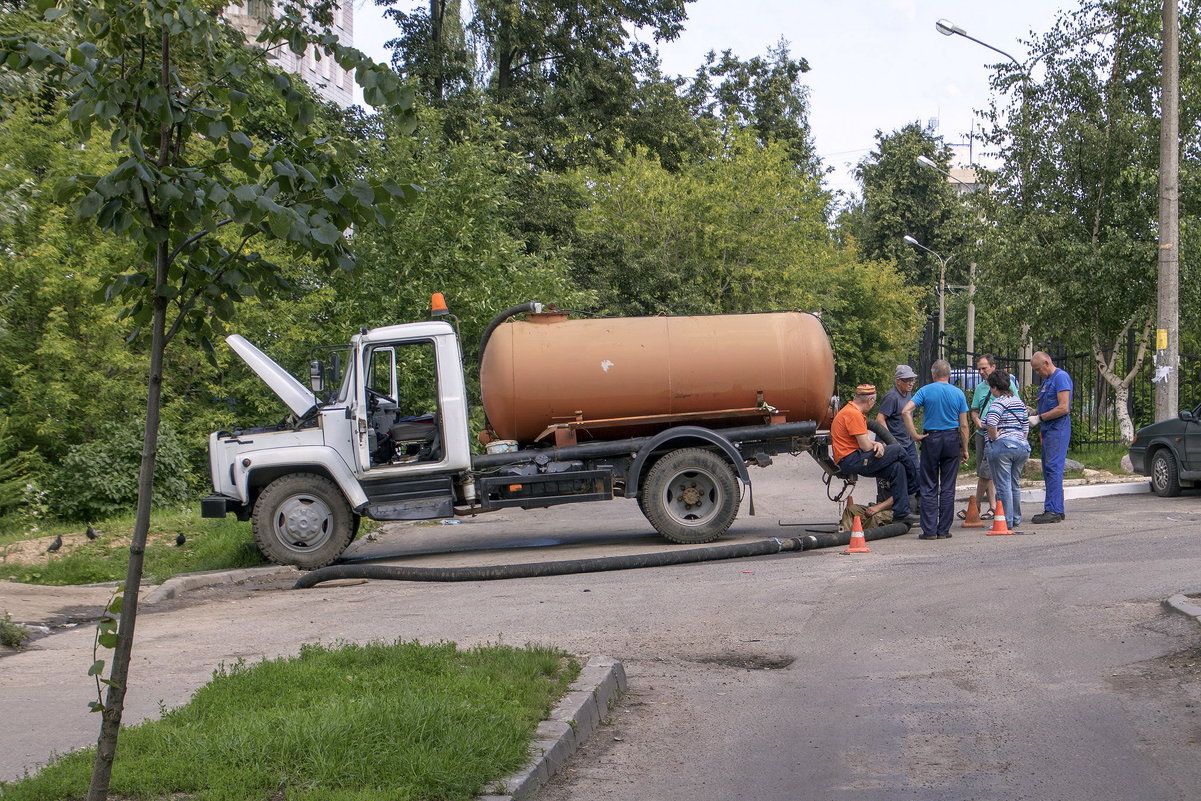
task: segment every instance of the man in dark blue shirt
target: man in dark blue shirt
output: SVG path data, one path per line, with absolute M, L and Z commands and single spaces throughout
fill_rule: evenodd
M 949 383 L 950 365 L 946 360 L 937 360 L 931 367 L 932 382 L 919 389 L 902 409 L 902 416 L 911 439 L 922 443 L 920 458 L 920 524 L 923 532 L 919 539 L 951 538 L 950 530 L 954 517 L 955 484 L 960 464 L 968 460 L 968 406 L 963 391 Z M 918 434 L 913 419 L 913 411 L 918 408 L 923 408 L 923 433 Z
M 916 445 L 910 437 L 903 420 L 902 410 L 912 395 L 917 377 L 916 373 L 910 365 L 898 365 L 895 371 L 895 386 L 889 389 L 881 402 L 877 416 L 877 422 L 887 428 L 897 442 L 905 451 L 914 472 L 918 469 L 918 457 Z M 910 486 L 910 492 L 916 491 L 917 486 Z

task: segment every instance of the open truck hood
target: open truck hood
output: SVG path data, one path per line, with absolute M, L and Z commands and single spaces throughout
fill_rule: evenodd
M 227 343 L 273 391 L 277 394 L 297 417 L 304 417 L 318 405 L 317 397 L 299 381 L 247 340 L 239 335 L 231 335 L 226 338 Z

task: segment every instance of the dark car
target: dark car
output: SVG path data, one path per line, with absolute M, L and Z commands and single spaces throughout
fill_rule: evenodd
M 1201 404 L 1190 411 L 1181 411 L 1177 418 L 1161 421 L 1139 429 L 1129 450 L 1132 468 L 1135 472 L 1150 476 L 1152 488 L 1157 495 L 1167 497 L 1180 495 L 1182 486 L 1195 486 L 1201 479 Z

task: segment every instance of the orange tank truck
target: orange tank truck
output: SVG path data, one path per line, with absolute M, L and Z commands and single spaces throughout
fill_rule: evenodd
M 556 428 L 569 424 L 579 442 L 658 430 L 687 422 L 723 428 L 763 419 L 766 407 L 777 410 L 776 421 L 812 421 L 823 428 L 828 426 L 835 383 L 833 354 L 821 320 L 810 313 L 787 311 L 749 314 L 571 319 L 564 313 L 531 314 L 498 326 L 488 339 L 481 364 L 481 391 L 487 419 L 496 438 L 527 443 L 546 438 Z

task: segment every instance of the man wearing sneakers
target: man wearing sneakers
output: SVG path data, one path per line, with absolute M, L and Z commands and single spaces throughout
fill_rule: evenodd
M 1044 512 L 1032 516 L 1031 521 L 1036 524 L 1061 522 L 1065 517 L 1063 486 L 1063 473 L 1071 433 L 1070 406 L 1073 384 L 1072 379 L 1065 371 L 1056 367 L 1048 354 L 1040 351 L 1032 355 L 1031 368 L 1042 380 L 1038 388 L 1037 407 L 1037 420 L 1041 426 L 1042 461 L 1045 484 Z
M 831 425 L 831 436 L 835 462 L 843 473 L 886 478 L 891 486 L 893 522 L 908 522 L 910 517 L 909 488 L 916 477 L 903 448 L 896 444 L 886 445 L 869 437 L 866 416 L 876 402 L 876 387 L 870 384 L 861 384 L 856 389 L 854 397 L 836 415 Z
M 954 517 L 955 485 L 960 464 L 968 460 L 968 408 L 964 392 L 949 383 L 950 365 L 946 360 L 937 360 L 931 367 L 932 382 L 919 389 L 903 408 L 902 414 L 911 439 L 921 443 L 920 462 L 920 524 L 923 532 L 919 539 L 951 538 L 950 530 Z M 918 408 L 923 409 L 923 433 L 918 433 L 913 420 L 913 411 Z

